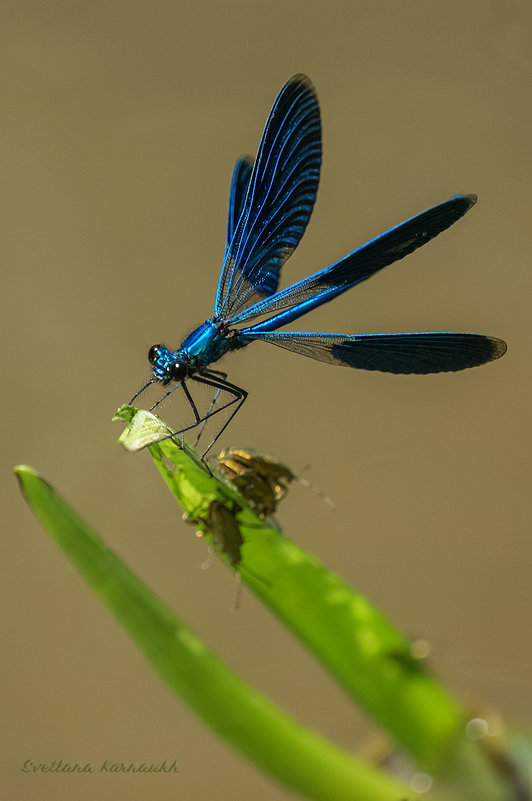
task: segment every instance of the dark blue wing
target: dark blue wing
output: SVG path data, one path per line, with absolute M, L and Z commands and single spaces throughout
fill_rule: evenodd
M 226 249 L 228 248 L 232 240 L 237 225 L 243 210 L 246 197 L 249 185 L 253 166 L 253 158 L 250 156 L 241 156 L 237 161 L 233 170 L 230 193 L 227 226 Z
M 313 85 L 305 75 L 296 75 L 285 84 L 275 101 L 263 132 L 242 212 L 225 255 L 215 303 L 215 314 L 224 319 L 253 303 L 276 292 L 282 265 L 296 247 L 307 225 L 315 200 L 319 179 L 321 160 L 321 128 L 319 106 Z
M 455 371 L 480 365 L 499 358 L 506 352 L 507 347 L 505 342 L 497 338 L 470 333 L 438 332 L 404 333 L 360 335 L 341 335 L 326 333 L 286 332 L 251 333 L 241 336 L 249 342 L 254 339 L 262 340 L 323 362 L 339 365 L 399 374 L 420 374 Z
M 446 201 L 430 208 L 398 225 L 361 246 L 337 262 L 315 273 L 230 319 L 232 325 L 269 313 L 287 309 L 253 328 L 258 331 L 274 330 L 296 319 L 316 307 L 328 301 L 376 273 L 384 267 L 402 258 L 426 243 L 455 222 L 469 210 L 476 201 L 476 195 L 459 194 Z

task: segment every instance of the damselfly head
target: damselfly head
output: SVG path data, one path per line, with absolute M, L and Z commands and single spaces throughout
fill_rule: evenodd
M 151 347 L 148 353 L 148 358 L 153 367 L 153 374 L 155 379 L 161 381 L 166 384 L 171 380 L 178 381 L 182 380 L 187 374 L 188 370 L 188 364 L 185 360 L 178 358 L 176 353 L 170 352 L 165 346 L 158 344 Z

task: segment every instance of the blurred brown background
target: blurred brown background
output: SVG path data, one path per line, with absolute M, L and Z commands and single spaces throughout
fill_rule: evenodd
M 233 614 L 234 580 L 220 563 L 200 571 L 207 550 L 182 519 L 146 453 L 130 456 L 115 443 L 122 427 L 109 419 L 147 377 L 147 348 L 158 340 L 175 347 L 186 332 L 210 315 L 223 251 L 228 186 L 235 157 L 254 151 L 274 96 L 289 75 L 304 70 L 317 86 L 323 111 L 324 157 L 321 188 L 309 230 L 284 271 L 283 286 L 331 262 L 374 235 L 458 191 L 478 192 L 479 202 L 466 218 L 425 248 L 303 320 L 306 329 L 364 332 L 440 329 L 471 330 L 502 336 L 510 352 L 498 363 L 455 375 L 397 377 L 329 367 L 260 343 L 226 358 L 230 379 L 250 390 L 249 400 L 220 443 L 254 446 L 272 452 L 296 470 L 310 462 L 310 479 L 337 501 L 334 514 L 312 493 L 296 486 L 278 514 L 288 534 L 369 596 L 405 630 L 433 642 L 435 668 L 458 694 L 473 703 L 482 698 L 522 726 L 531 723 L 530 371 L 532 10 L 527 2 L 204 2 L 49 2 L 1 3 L 2 159 L 2 261 L 4 521 L 3 525 L 5 693 L 1 780 L 10 801 L 80 799 L 268 798 L 289 797 L 208 731 L 157 677 L 28 512 L 10 472 L 15 463 L 28 462 L 44 474 L 104 536 L 109 544 L 245 678 L 307 724 L 355 750 L 371 728 L 303 649 L 244 591 L 240 613 Z M 31 776 L 19 772 L 28 757 L 37 761 L 180 760 L 178 776 Z

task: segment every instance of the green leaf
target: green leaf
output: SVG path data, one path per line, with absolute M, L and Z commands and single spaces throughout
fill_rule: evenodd
M 126 565 L 34 469 L 20 465 L 15 470 L 24 496 L 38 519 L 87 583 L 113 613 L 142 652 L 165 680 L 210 726 L 263 770 L 292 790 L 317 801 L 396 801 L 403 798 L 418 798 L 408 788 L 301 725 L 246 684 L 177 617 Z M 201 506 L 199 489 L 191 490 L 179 473 L 169 471 L 172 483 L 190 498 L 189 509 Z M 192 468 L 199 486 L 210 478 L 180 450 L 186 468 Z M 252 551 L 274 541 L 272 533 L 266 530 L 255 545 L 247 541 L 243 550 Z M 269 564 L 261 558 L 256 569 L 264 569 L 272 581 Z M 246 539 L 251 530 L 246 524 Z M 285 578 L 281 578 L 280 586 L 284 588 Z
M 244 498 L 218 474 L 211 476 L 200 466 L 200 456 L 188 445 L 186 453 L 168 438 L 149 447 L 155 463 L 167 484 L 186 514 L 206 530 L 203 521 L 213 500 L 224 503 L 236 516 L 244 542 L 239 566 L 243 580 L 333 675 L 345 690 L 382 727 L 389 731 L 397 742 L 411 753 L 420 765 L 436 773 L 463 732 L 465 720 L 461 707 L 420 662 L 411 656 L 411 642 L 363 596 L 303 549 L 253 514 Z M 122 407 L 117 418 L 132 421 L 119 440 L 132 451 L 149 436 L 156 440 L 168 436 L 169 428 L 163 421 L 148 412 L 135 413 L 132 407 Z

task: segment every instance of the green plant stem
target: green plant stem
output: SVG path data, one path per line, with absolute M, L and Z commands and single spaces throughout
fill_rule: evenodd
M 387 618 L 370 604 L 367 599 L 326 568 L 315 558 L 253 514 L 242 497 L 218 475 L 211 476 L 198 464 L 199 456 L 188 445 L 186 451 L 181 450 L 171 438 L 150 446 L 151 454 L 165 481 L 187 515 L 201 527 L 210 503 L 215 499 L 232 507 L 236 501 L 239 506 L 238 520 L 244 543 L 240 568 L 242 579 L 325 666 L 351 697 L 355 699 L 377 723 L 391 733 L 395 740 L 408 750 L 420 765 L 432 772 L 438 772 L 463 731 L 465 720 L 462 708 L 421 663 L 410 656 L 410 642 Z M 119 418 L 132 422 L 121 436 L 122 444 L 132 449 L 149 442 L 150 431 L 156 439 L 171 429 L 152 415 L 125 407 L 118 414 Z

